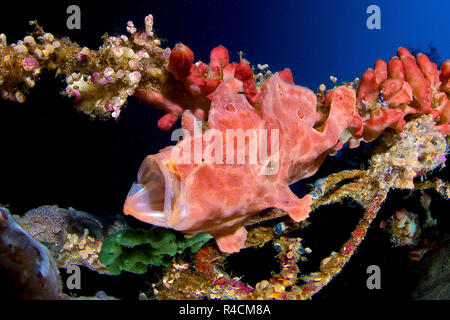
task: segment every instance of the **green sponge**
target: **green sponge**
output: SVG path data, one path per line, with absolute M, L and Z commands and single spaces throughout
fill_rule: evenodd
M 120 274 L 122 270 L 139 274 L 147 272 L 148 265 L 159 266 L 168 266 L 172 258 L 175 254 L 180 253 L 190 247 L 192 252 L 196 252 L 212 237 L 206 233 L 199 233 L 191 238 L 185 238 L 181 234 L 168 229 L 153 227 L 147 230 L 141 229 L 135 229 L 127 228 L 122 230 L 107 237 L 103 242 L 99 257 L 100 262 L 105 265 L 110 273 L 114 275 Z

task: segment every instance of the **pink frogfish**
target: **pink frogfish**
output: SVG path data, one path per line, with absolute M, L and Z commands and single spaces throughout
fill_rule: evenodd
M 251 105 L 245 96 L 243 82 L 235 78 L 224 80 L 213 93 L 207 121 L 199 121 L 189 109 L 182 114 L 183 138 L 174 145 L 162 149 L 159 153 L 147 156 L 139 169 L 136 183 L 132 186 L 124 205 L 124 212 L 147 223 L 180 231 L 188 236 L 201 232 L 208 232 L 214 237 L 220 250 L 227 253 L 239 252 L 244 246 L 248 234 L 244 226 L 249 218 L 268 208 L 278 208 L 284 210 L 296 222 L 306 219 L 309 215 L 312 198 L 309 194 L 300 199 L 290 190 L 289 185 L 315 173 L 328 153 L 339 143 L 339 137 L 349 125 L 354 115 L 356 100 L 355 91 L 344 86 L 335 88 L 327 118 L 320 127 L 315 127 L 318 116 L 316 108 L 317 98 L 311 90 L 294 84 L 279 73 L 275 73 L 262 87 L 256 104 Z M 239 134 L 246 133 L 239 143 Z

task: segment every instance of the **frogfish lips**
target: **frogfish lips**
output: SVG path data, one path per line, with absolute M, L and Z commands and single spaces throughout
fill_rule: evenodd
M 163 173 L 158 164 L 155 157 L 149 156 L 143 162 L 138 172 L 137 181 L 132 186 L 127 196 L 124 206 L 124 213 L 131 215 L 140 220 L 151 224 L 163 227 L 170 228 L 175 227 L 171 224 L 170 219 L 172 208 L 172 201 L 175 198 L 179 180 L 168 172 Z

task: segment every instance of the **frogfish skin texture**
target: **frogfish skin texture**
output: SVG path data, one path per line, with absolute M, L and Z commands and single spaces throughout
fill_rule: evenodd
M 341 134 L 348 126 L 353 116 L 356 102 L 355 91 L 346 87 L 335 88 L 327 121 L 319 128 L 314 128 L 316 120 L 316 95 L 309 89 L 286 82 L 276 73 L 263 86 L 257 102 L 258 108 L 253 107 L 243 93 L 243 83 L 235 78 L 224 81 L 215 91 L 212 99 L 207 122 L 199 125 L 205 130 L 214 133 L 210 139 L 194 134 L 199 122 L 190 111 L 185 111 L 182 117 L 182 128 L 187 134 L 176 145 L 164 148 L 157 154 L 147 156 L 140 167 L 136 183 L 132 186 L 124 206 L 124 212 L 150 224 L 174 229 L 190 235 L 200 232 L 209 232 L 215 239 L 221 251 L 229 253 L 237 252 L 244 247 L 247 235 L 244 225 L 247 219 L 264 209 L 277 208 L 285 210 L 294 221 L 302 221 L 308 217 L 312 200 L 309 195 L 299 199 L 289 188 L 290 184 L 314 174 L 332 147 L 336 145 Z M 232 132 L 240 130 L 255 132 L 267 132 L 266 140 L 267 158 L 251 162 L 249 154 L 254 150 L 248 137 L 242 145 L 226 135 L 227 130 Z M 224 151 L 227 144 L 234 149 L 234 163 L 228 163 L 226 150 L 220 158 L 217 146 L 224 146 Z M 236 159 L 238 152 L 244 152 L 245 162 L 240 164 Z M 203 158 L 209 154 L 217 161 L 207 161 Z M 200 144 L 201 159 L 196 159 Z M 262 144 L 257 144 L 258 153 Z M 260 135 L 256 141 L 263 141 Z M 179 161 L 179 157 L 188 161 Z

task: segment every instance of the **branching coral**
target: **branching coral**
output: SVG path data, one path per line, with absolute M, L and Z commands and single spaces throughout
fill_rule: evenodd
M 359 141 L 372 141 L 379 137 L 384 130 L 389 127 L 402 132 L 406 123 L 405 117 L 411 114 L 423 113 L 432 115 L 436 122 L 436 128 L 445 134 L 449 133 L 449 119 L 450 105 L 448 101 L 449 87 L 450 59 L 444 62 L 439 70 L 437 65 L 429 60 L 425 54 L 418 54 L 416 59 L 406 48 L 399 48 L 397 53 L 398 57 L 394 57 L 387 63 L 381 59 L 376 61 L 374 69 L 369 69 L 363 74 L 357 94 L 357 113 L 350 128 L 353 137 L 349 140 L 350 146 L 355 147 L 359 145 Z
M 168 75 L 164 67 L 167 61 L 170 50 L 164 50 L 159 47 L 161 41 L 156 38 L 153 32 L 153 15 L 148 15 L 145 19 L 145 31 L 137 32 L 132 22 L 128 22 L 127 30 L 130 36 L 104 36 L 104 43 L 97 51 L 82 47 L 66 38 L 56 39 L 51 33 L 45 33 L 41 27 L 35 21 L 30 23 L 36 26 L 36 31 L 15 43 L 7 44 L 5 34 L 0 35 L 0 88 L 2 98 L 20 102 L 25 102 L 25 93 L 34 86 L 43 70 L 55 71 L 57 75 L 64 75 L 67 85 L 64 94 L 74 98 L 77 109 L 93 117 L 99 116 L 105 118 L 110 117 L 117 118 L 128 97 L 134 94 L 135 89 L 140 85 L 157 90 L 161 89 L 161 84 Z

